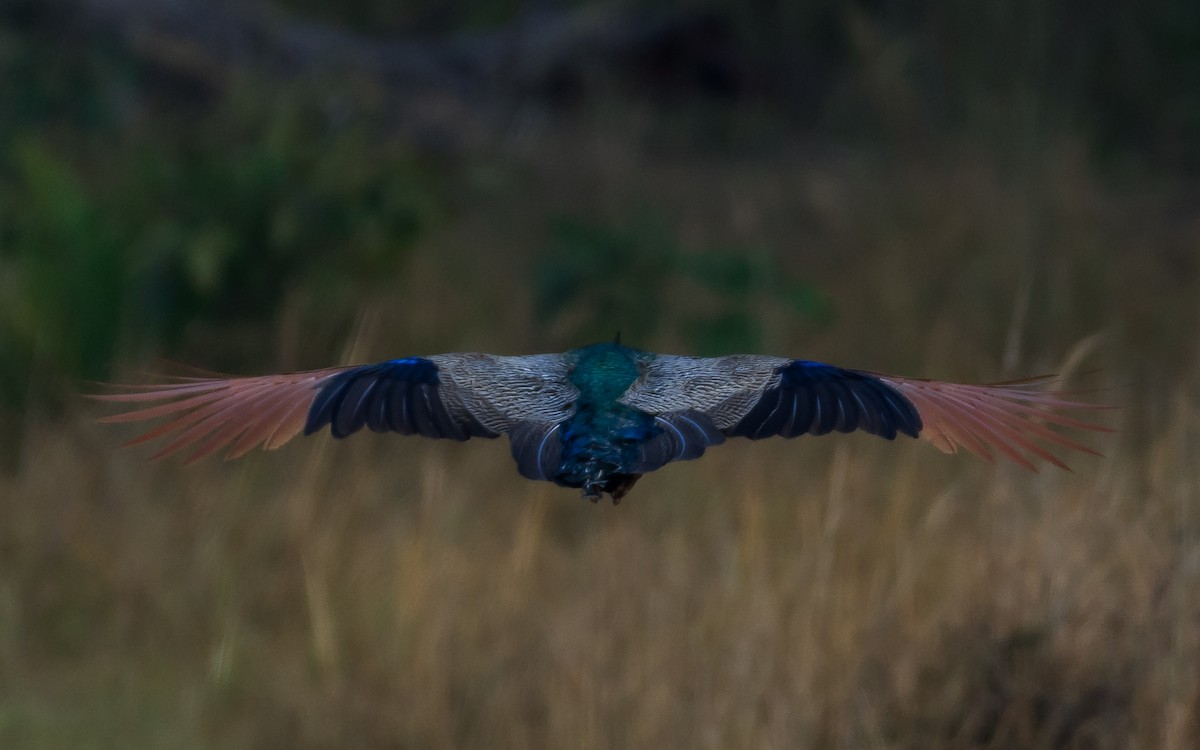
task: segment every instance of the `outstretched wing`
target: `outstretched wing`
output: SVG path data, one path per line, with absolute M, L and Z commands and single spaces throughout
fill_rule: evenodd
M 577 393 L 566 377 L 566 366 L 559 355 L 504 357 L 482 354 L 446 354 L 390 360 L 379 363 L 290 374 L 253 377 L 179 379 L 174 383 L 123 387 L 125 392 L 93 396 L 104 401 L 142 405 L 139 409 L 101 419 L 109 423 L 169 418 L 166 422 L 131 440 L 132 445 L 159 438 L 172 438 L 153 458 L 191 447 L 190 462 L 227 447 L 229 459 L 240 456 L 259 445 L 273 450 L 302 432 L 309 435 L 329 425 L 332 434 L 339 438 L 367 429 L 462 440 L 474 437 L 494 438 L 520 425 L 554 423 L 568 417 Z
M 1066 469 L 1066 465 L 1047 448 L 1056 447 L 1096 454 L 1092 449 L 1056 431 L 1055 427 L 1102 431 L 1106 428 L 1071 417 L 1062 412 L 1104 408 L 1038 388 L 1042 381 L 992 385 L 964 385 L 894 377 L 807 361 L 743 355 L 707 359 L 663 355 L 647 364 L 643 377 L 624 397 L 625 403 L 653 414 L 672 416 L 691 411 L 705 415 L 722 435 L 758 439 L 774 436 L 790 437 L 860 430 L 891 440 L 900 434 L 927 439 L 944 452 L 955 452 L 960 446 L 990 461 L 998 453 L 1033 471 L 1038 459 Z

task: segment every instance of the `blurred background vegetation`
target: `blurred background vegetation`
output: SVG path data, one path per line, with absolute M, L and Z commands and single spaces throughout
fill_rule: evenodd
M 1200 508 L 1196 505 L 1200 311 L 1200 7 L 1193 3 L 855 0 L 639 3 L 494 0 L 222 3 L 187 0 L 0 0 L 0 420 L 0 743 L 7 747 L 1194 747 L 1200 736 Z M 442 350 L 560 351 L 620 332 L 632 346 L 692 354 L 755 351 L 962 381 L 1102 368 L 1099 398 L 1122 404 L 1102 460 L 1076 461 L 1076 475 L 1030 477 L 866 440 L 739 446 L 646 481 L 615 513 L 516 478 L 503 447 L 363 439 L 355 445 L 295 445 L 278 454 L 192 467 L 143 464 L 78 396 L 90 381 L 127 379 L 173 362 L 246 375 Z

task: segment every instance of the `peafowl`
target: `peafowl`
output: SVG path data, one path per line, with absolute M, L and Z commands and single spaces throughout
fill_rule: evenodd
M 1067 468 L 1049 447 L 1099 454 L 1054 428 L 1105 430 L 1102 426 L 1067 415 L 1072 411 L 1104 408 L 1043 388 L 1045 378 L 989 385 L 968 385 L 890 376 L 811 361 L 752 355 L 705 358 L 657 354 L 614 343 L 595 344 L 560 354 L 517 356 L 459 353 L 393 359 L 379 363 L 259 377 L 181 378 L 172 383 L 122 387 L 124 391 L 95 396 L 100 399 L 139 407 L 100 420 L 114 423 L 169 417 L 168 421 L 133 439 L 130 444 L 171 436 L 154 459 L 191 446 L 190 462 L 227 447 L 227 458 L 237 458 L 257 446 L 276 449 L 300 433 L 313 434 L 328 425 L 334 438 L 343 438 L 363 429 L 462 441 L 507 435 L 520 475 L 577 489 L 594 502 L 607 493 L 616 504 L 642 476 L 674 461 L 695 459 L 728 438 L 794 437 L 860 430 L 892 441 L 899 435 L 926 439 L 947 454 L 963 448 L 991 461 L 997 453 L 1032 471 L 1039 461 Z

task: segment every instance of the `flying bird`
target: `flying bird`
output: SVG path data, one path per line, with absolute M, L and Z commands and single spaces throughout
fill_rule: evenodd
M 362 430 L 458 440 L 507 436 L 520 475 L 579 490 L 594 502 L 607 493 L 616 504 L 642 476 L 674 461 L 694 459 L 729 438 L 793 437 L 860 430 L 892 441 L 899 435 L 925 439 L 945 453 L 965 449 L 990 461 L 998 454 L 1034 472 L 1040 462 L 1068 468 L 1049 448 L 1100 454 L 1059 431 L 1063 428 L 1106 431 L 1105 427 L 1068 415 L 1075 411 L 1105 408 L 1045 388 L 1046 378 L 986 385 L 970 385 L 891 376 L 811 361 L 753 355 L 702 358 L 650 353 L 616 343 L 594 344 L 564 353 L 521 356 L 461 353 L 399 358 L 377 363 L 257 377 L 179 378 L 169 383 L 132 386 L 94 398 L 138 407 L 100 420 L 113 423 L 169 418 L 128 443 L 170 438 L 153 459 L 191 447 L 190 462 L 226 448 L 226 457 L 236 459 L 257 446 L 274 450 L 301 433 L 309 435 L 328 427 L 336 439 Z

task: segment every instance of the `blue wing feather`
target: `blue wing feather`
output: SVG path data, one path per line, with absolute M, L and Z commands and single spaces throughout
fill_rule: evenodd
M 764 390 L 761 397 L 735 425 L 725 431 L 726 435 L 759 439 L 774 436 L 793 437 L 804 434 L 821 435 L 834 431 L 845 432 L 860 430 L 893 440 L 899 432 L 916 438 L 922 427 L 921 418 L 909 400 L 878 377 L 868 373 L 840 368 L 816 362 L 797 360 L 780 367 L 778 383 Z
M 462 409 L 452 414 L 441 397 L 441 384 L 436 363 L 424 358 L 414 357 L 351 368 L 332 377 L 320 388 L 309 409 L 304 432 L 311 435 L 328 424 L 334 437 L 343 438 L 365 427 L 377 432 L 389 431 L 462 441 L 474 436 L 495 437 L 497 433 L 487 429 Z

